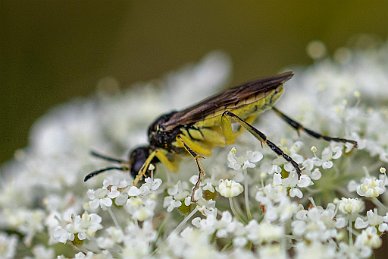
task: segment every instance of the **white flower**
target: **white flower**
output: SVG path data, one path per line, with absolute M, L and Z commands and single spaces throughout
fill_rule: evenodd
M 83 240 L 92 238 L 98 230 L 102 229 L 102 225 L 100 224 L 102 220 L 100 216 L 94 213 L 90 214 L 86 212 L 83 213 L 82 216 L 76 215 L 70 211 L 65 213 L 62 219 L 58 222 L 58 226 L 54 227 L 52 234 L 52 238 L 57 242 L 66 243 L 69 239 L 69 241 L 73 241 L 76 234 L 79 240 Z
M 156 206 L 156 203 L 152 198 L 148 197 L 132 197 L 130 198 L 129 198 L 125 207 L 129 214 L 132 215 L 133 219 L 140 221 L 144 221 L 150 218 L 154 215 L 154 210 Z
M 337 202 L 339 211 L 343 213 L 345 215 L 350 217 L 351 218 L 355 218 L 356 214 L 357 215 L 364 210 L 364 202 L 361 200 L 354 198 L 340 198 L 342 199 L 335 202 Z
M 158 178 L 149 178 L 149 177 L 145 179 L 146 184 L 147 184 L 151 185 L 150 189 L 153 191 L 156 191 L 161 186 L 162 182 L 162 180 Z
M 217 191 L 224 197 L 229 198 L 237 196 L 241 194 L 242 193 L 244 189 L 242 185 L 232 180 L 225 179 L 221 179 L 217 188 Z
M 332 238 L 336 237 L 337 233 L 336 226 L 334 219 L 335 215 L 335 208 L 334 204 L 329 204 L 325 210 L 321 207 L 313 207 L 308 210 L 301 210 L 296 213 L 295 220 L 291 223 L 292 227 L 293 233 L 298 236 L 302 236 L 307 239 L 311 241 L 326 241 Z
M 278 186 L 269 184 L 259 190 L 256 194 L 256 200 L 263 206 L 264 212 L 264 217 L 266 221 L 272 222 L 278 220 L 284 222 L 290 219 L 296 211 L 297 207 L 296 203 L 292 202 L 291 201 L 287 194 L 287 189 L 280 185 Z
M 164 248 L 167 250 L 167 254 L 173 255 L 173 258 L 217 258 L 217 250 L 209 243 L 210 237 L 207 233 L 193 228 L 187 227 L 182 231 L 180 235 L 175 234 L 170 237 L 167 241 L 167 248 Z
M 122 246 L 123 250 L 120 254 L 120 258 L 145 258 L 150 257 L 153 242 L 155 241 L 158 236 L 157 232 L 154 230 L 152 222 L 148 221 L 144 221 L 141 225 L 133 223 L 129 223 L 125 230 L 124 237 L 124 245 Z
M 107 196 L 108 198 L 113 199 L 117 198 L 121 193 L 118 189 L 118 187 L 116 186 L 111 186 L 108 190 Z
M 29 210 L 22 208 L 18 209 L 10 210 L 7 209 L 3 211 L 0 221 L 6 222 L 9 226 L 24 234 L 24 242 L 29 245 L 30 245 L 35 234 L 43 230 L 44 227 L 43 222 L 46 215 L 43 211 L 39 209 L 35 210 Z
M 97 240 L 96 240 L 99 247 L 103 249 L 108 249 L 112 248 L 115 244 L 118 244 L 122 242 L 124 238 L 124 233 L 120 230 L 122 229 L 118 229 L 115 227 L 110 227 L 105 230 L 107 234 L 107 236 L 102 236 L 97 238 Z
M 155 179 L 153 179 L 149 177 L 148 176 L 145 180 L 145 183 L 140 186 L 140 191 L 141 195 L 150 195 L 150 194 L 155 192 L 158 190 L 162 183 L 162 180 L 157 178 Z
M 284 186 L 282 187 L 290 188 L 289 195 L 290 193 L 290 197 L 296 197 L 301 198 L 304 196 L 303 195 L 302 191 L 298 188 L 296 187 L 304 188 L 313 185 L 313 183 L 310 178 L 309 176 L 305 175 L 304 174 L 299 177 L 297 173 L 295 172 L 291 172 L 289 176 L 286 178 L 282 178 L 281 174 L 277 173 L 274 174 L 273 179 L 273 185 Z
M 358 242 L 358 244 L 356 245 L 350 244 L 350 245 L 344 242 L 339 242 L 339 248 L 336 254 L 336 258 L 368 258 L 370 257 L 372 253 L 372 249 L 368 246 L 363 245 L 362 242 Z
M 90 200 L 89 205 L 92 210 L 95 210 L 100 207 L 103 209 L 106 209 L 112 206 L 112 200 L 108 196 L 109 191 L 106 189 L 100 188 L 96 190 L 88 190 L 87 194 Z M 116 198 L 118 196 L 117 194 Z
M 235 220 L 232 216 L 229 211 L 222 212 L 221 218 L 217 219 L 217 209 L 211 209 L 204 211 L 205 218 L 196 217 L 192 220 L 192 224 L 199 229 L 204 233 L 211 235 L 215 234 L 216 238 L 233 238 L 234 245 L 239 246 L 246 242 L 246 236 L 245 238 L 246 231 L 242 223 Z
M 139 196 L 141 194 L 141 190 L 137 187 L 135 186 L 131 186 L 128 191 L 128 195 L 132 197 L 137 196 Z
M 128 198 L 127 190 L 130 183 L 127 179 L 116 178 L 110 177 L 106 177 L 103 183 L 103 189 L 107 189 L 108 190 L 107 197 L 111 199 L 114 199 L 116 205 L 121 206 L 123 206 Z M 103 201 L 103 203 L 106 202 L 110 202 L 106 200 L 107 201 Z M 108 207 L 110 206 L 105 206 Z
M 127 201 L 129 196 L 128 193 L 124 192 L 121 192 L 120 195 L 115 198 L 115 200 L 114 200 L 116 205 L 119 206 L 123 206 L 125 205 Z
M 315 168 L 311 173 L 311 179 L 314 180 L 319 180 L 321 178 L 322 174 L 318 168 Z
M 74 234 L 67 231 L 67 230 L 60 226 L 58 226 L 53 230 L 52 237 L 56 242 L 66 243 L 69 239 L 70 241 L 74 240 Z
M 166 211 L 170 212 L 175 208 L 179 208 L 182 204 L 182 200 L 184 201 L 186 206 L 188 206 L 191 198 L 191 194 L 188 190 L 188 186 L 187 182 L 184 182 L 178 181 L 175 185 L 167 189 L 167 193 L 170 195 L 165 197 L 164 196 L 163 207 L 168 209 Z
M 237 248 L 237 247 L 239 248 L 244 247 L 247 243 L 248 242 L 246 238 L 244 237 L 238 236 L 234 238 L 233 241 L 233 246 Z
M 9 236 L 5 234 L 1 233 L 0 234 L 0 256 L 1 258 L 10 259 L 14 258 L 14 257 L 16 253 L 16 249 L 18 241 L 16 237 L 17 236 Z
M 167 212 L 170 212 L 176 208 L 180 207 L 182 204 L 182 203 L 183 202 L 174 200 L 172 196 L 168 196 L 164 198 L 163 207 L 166 208 L 167 208 Z
M 237 222 L 235 221 L 229 211 L 225 211 L 223 212 L 220 220 L 215 222 L 215 227 L 217 228 L 217 232 L 216 236 L 221 238 L 222 237 L 226 237 L 234 232 L 238 226 Z M 207 217 L 211 219 L 216 219 L 217 214 L 213 213 L 210 217 L 210 212 Z M 216 213 L 216 210 L 211 211 Z
M 80 252 L 76 254 L 75 255 L 74 259 L 93 259 L 95 255 L 93 252 L 88 251 L 86 254 L 82 252 Z
M 298 242 L 296 245 L 296 257 L 294 258 L 301 259 L 308 259 L 313 258 L 320 259 L 335 258 L 336 253 L 335 249 L 336 249 L 334 245 L 329 243 L 323 243 L 315 241 L 314 242 L 308 243 L 302 242 Z
M 233 169 L 236 170 L 244 170 L 248 168 L 253 168 L 257 165 L 254 164 L 258 162 L 263 159 L 263 154 L 257 151 L 246 151 L 246 154 L 242 156 L 236 157 L 237 152 L 237 148 L 233 147 L 228 154 L 228 166 Z
M 150 208 L 145 207 L 147 206 L 142 206 L 142 207 L 136 210 L 133 214 L 133 218 L 139 221 L 144 221 L 150 218 L 154 215 L 153 208 L 154 206 Z
M 197 217 L 192 220 L 192 224 L 198 228 L 202 231 L 209 234 L 213 234 L 217 229 L 217 210 L 210 210 L 205 212 L 206 217 L 202 219 L 203 218 Z M 229 212 L 224 212 L 223 216 L 229 223 L 233 221 Z M 217 235 L 219 236 L 217 237 L 226 237 L 228 233 L 226 230 L 221 229 Z
M 93 214 L 89 214 L 86 212 L 82 214 L 82 217 L 77 216 L 74 223 L 74 229 L 78 231 L 78 238 L 81 240 L 93 238 L 97 230 L 103 229 L 101 223 L 102 219 L 99 215 L 92 213 Z
M 357 192 L 360 196 L 371 197 L 377 198 L 379 196 L 383 193 L 385 192 L 385 181 L 381 179 L 377 179 L 374 177 L 365 177 L 361 182 L 361 183 L 357 188 Z
M 53 249 L 47 248 L 41 245 L 36 245 L 32 250 L 32 252 L 35 258 L 46 259 L 50 259 L 54 258 L 55 253 Z
M 103 188 L 109 189 L 108 188 L 111 186 L 117 186 L 118 189 L 123 189 L 129 186 L 131 183 L 128 179 L 115 176 L 116 177 L 108 176 L 104 179 L 103 184 Z
M 273 242 L 279 241 L 282 237 L 284 233 L 284 231 L 283 227 L 264 221 L 259 224 L 258 224 L 256 220 L 251 220 L 246 226 L 247 238 L 251 241 L 256 244 L 260 244 L 265 243 L 270 244 Z
M 369 226 L 377 227 L 377 228 L 380 232 L 384 232 L 388 230 L 388 216 L 383 217 L 383 216 L 378 215 L 377 209 L 367 211 L 367 219 L 364 221 L 361 217 L 357 217 L 356 221 L 355 222 L 355 226 L 357 229 L 361 229 L 365 228 Z
M 376 228 L 372 227 L 370 227 L 362 231 L 360 235 L 358 235 L 356 240 L 355 245 L 360 247 L 367 246 L 371 248 L 378 248 L 381 246 L 382 242 L 382 241 L 378 234 L 377 233 Z
M 265 188 L 260 188 L 258 192 L 256 194 L 256 200 L 263 204 L 264 205 L 269 205 L 273 203 L 277 203 L 284 199 L 284 198 L 287 199 L 287 188 L 286 188 L 281 185 L 275 185 L 269 184 L 265 186 L 263 187 Z
M 174 197 L 174 199 L 179 200 L 186 198 L 191 193 L 187 190 L 189 189 L 188 186 L 187 182 L 178 181 L 173 187 L 170 188 L 169 187 L 167 191 L 169 195 Z
M 353 192 L 356 191 L 359 185 L 358 185 L 357 181 L 353 180 L 350 180 L 347 186 L 347 188 L 349 192 Z
M 287 259 L 288 257 L 286 251 L 278 244 L 269 244 L 261 247 L 261 248 L 259 251 L 259 258 L 270 258 Z
M 343 146 L 337 143 L 331 143 L 329 147 L 327 147 L 322 151 L 322 155 L 321 159 L 315 157 L 313 161 L 316 166 L 322 166 L 323 169 L 329 169 L 333 167 L 333 164 L 332 160 L 338 159 L 342 156 L 342 152 Z

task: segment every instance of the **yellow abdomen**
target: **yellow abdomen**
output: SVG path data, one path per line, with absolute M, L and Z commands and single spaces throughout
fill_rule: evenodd
M 240 134 L 240 130 L 234 133 L 233 140 L 227 139 L 223 132 L 221 123 L 222 115 L 225 111 L 229 111 L 235 114 L 248 123 L 252 123 L 259 115 L 259 114 L 272 107 L 281 95 L 283 92 L 283 88 L 281 84 L 277 89 L 241 100 L 233 104 L 226 107 L 221 107 L 214 112 L 195 124 L 190 128 L 182 128 L 182 136 L 190 140 L 203 148 L 200 154 L 207 156 L 211 154 L 211 148 L 218 146 L 224 146 L 228 143 L 234 142 L 234 139 Z

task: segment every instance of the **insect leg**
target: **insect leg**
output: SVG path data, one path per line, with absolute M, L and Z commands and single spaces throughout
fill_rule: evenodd
M 189 147 L 196 153 L 200 154 L 204 156 L 211 156 L 211 149 L 210 149 L 204 145 L 198 144 L 200 142 L 196 142 L 191 139 L 187 136 L 182 134 L 180 134 L 178 139 L 180 139 L 180 141 L 178 141 L 182 148 L 183 147 L 184 147 L 183 143 L 186 143 L 187 146 L 191 146 Z
M 173 171 L 171 172 L 176 172 L 177 168 L 177 164 L 175 160 L 174 161 L 170 161 L 166 155 L 166 151 L 165 153 L 162 149 L 159 153 L 158 151 L 155 156 L 157 157 L 162 164 L 168 168 L 168 170 Z
M 292 164 L 299 176 L 301 175 L 301 170 L 298 165 L 291 157 L 286 154 L 277 146 L 272 142 L 268 140 L 265 134 L 258 130 L 248 123 L 233 113 L 229 111 L 225 111 L 222 115 L 222 117 L 227 116 L 232 119 L 236 122 L 238 123 L 247 130 L 256 138 L 262 143 L 264 143 L 268 145 L 271 149 L 273 151 L 278 155 L 283 157 L 284 159 Z M 231 125 L 230 127 L 229 125 L 230 129 L 231 131 Z
M 225 112 L 223 113 L 221 117 L 221 123 L 222 129 L 225 139 L 225 144 L 227 145 L 231 144 L 235 142 L 236 136 L 233 132 L 232 128 L 232 124 L 229 117 L 225 116 Z
M 274 107 L 271 109 L 273 109 L 278 116 L 279 116 L 287 123 L 292 127 L 298 131 L 296 132 L 302 131 L 306 132 L 309 135 L 313 137 L 318 139 L 322 139 L 328 141 L 340 142 L 345 143 L 349 143 L 353 144 L 353 148 L 357 148 L 358 145 L 356 141 L 342 138 L 326 136 L 316 132 L 310 129 L 306 128 L 298 122 L 292 119 L 276 108 Z
M 151 152 L 146 160 L 142 166 L 133 182 L 133 185 L 136 186 L 143 178 L 147 172 L 148 169 L 150 164 L 151 164 L 152 159 L 156 156 L 158 152 L 161 152 L 158 149 Z
M 222 123 L 222 128 L 226 144 L 227 145 L 234 143 L 236 139 L 242 132 L 244 128 L 240 125 L 240 127 L 236 130 L 238 131 L 233 132 L 231 124 L 231 122 L 228 117 L 224 116 L 221 117 Z M 254 122 L 258 115 L 254 114 L 245 119 L 244 121 L 249 124 Z
M 199 171 L 198 178 L 198 179 L 192 191 L 191 200 L 193 202 L 195 202 L 195 198 L 194 197 L 195 193 L 199 188 L 202 179 L 205 175 L 205 172 L 199 160 L 200 158 L 204 158 L 203 157 L 197 154 L 193 149 L 188 146 L 191 144 L 187 144 L 187 141 L 183 140 L 182 136 L 178 136 L 177 138 L 180 143 L 181 141 L 181 143 L 185 149 L 195 160 Z

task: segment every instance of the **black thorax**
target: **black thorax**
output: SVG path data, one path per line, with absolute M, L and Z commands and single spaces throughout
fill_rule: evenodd
M 181 125 L 177 125 L 173 130 L 167 131 L 165 129 L 162 125 L 170 119 L 172 115 L 176 113 L 176 111 L 175 111 L 165 114 L 164 114 L 159 117 L 152 123 L 148 129 L 148 137 L 151 148 L 162 148 L 172 152 L 174 151 L 174 146 L 173 148 L 172 144 L 176 139 L 176 137 L 180 132 Z

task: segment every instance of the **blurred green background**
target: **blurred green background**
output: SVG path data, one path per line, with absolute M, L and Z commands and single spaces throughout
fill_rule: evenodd
M 313 62 L 306 54 L 306 45 L 312 40 L 321 40 L 327 45 L 329 53 L 346 44 L 353 36 L 366 33 L 385 40 L 388 34 L 388 1 L 215 1 L 74 1 L 69 0 L 45 1 L 7 1 L 1 0 L 0 10 L 1 28 L 0 134 L 1 138 L 0 163 L 10 159 L 16 149 L 25 146 L 28 141 L 28 131 L 34 121 L 51 107 L 77 96 L 87 96 L 93 92 L 99 79 L 112 75 L 123 85 L 127 86 L 136 81 L 156 78 L 169 71 L 189 62 L 197 61 L 207 53 L 215 49 L 224 51 L 231 56 L 234 65 L 233 84 L 263 75 L 275 73 L 284 66 L 297 64 L 306 65 Z

